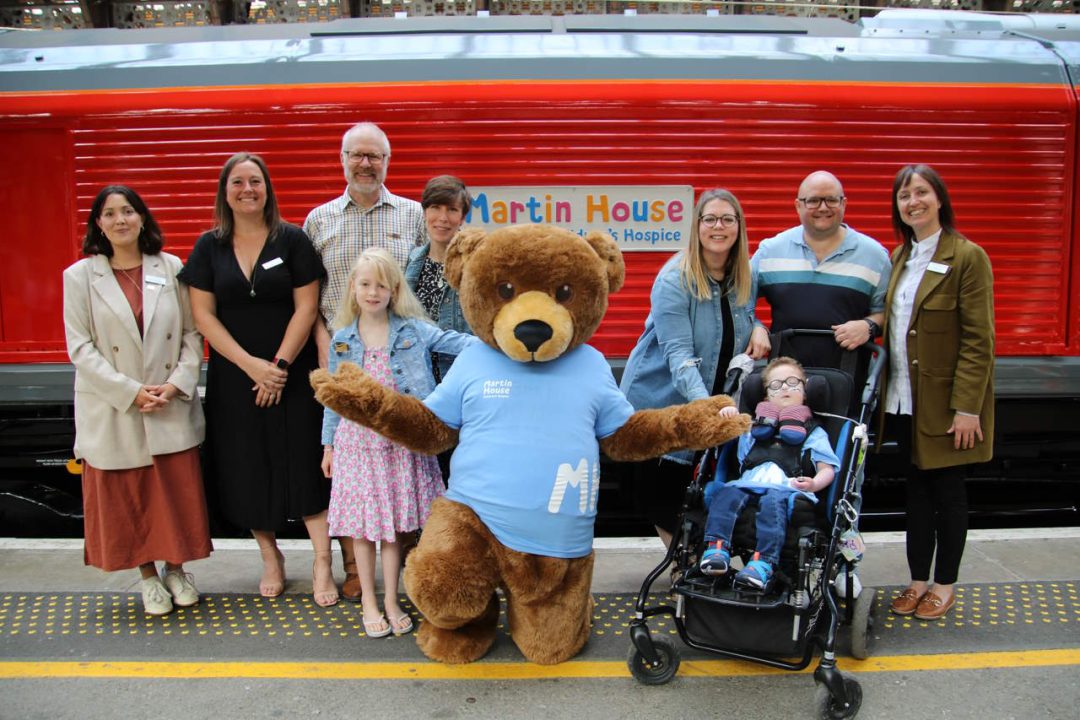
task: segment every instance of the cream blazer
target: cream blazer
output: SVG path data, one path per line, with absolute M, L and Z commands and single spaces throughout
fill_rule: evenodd
M 151 465 L 153 456 L 186 450 L 203 442 L 206 426 L 197 389 L 203 353 L 203 341 L 195 326 L 186 289 L 179 286 L 176 276 L 183 264 L 176 256 L 165 253 L 143 256 L 143 336 L 105 255 L 95 255 L 79 261 L 64 271 L 64 316 L 67 350 L 75 369 L 75 454 L 97 469 L 125 469 Z M 133 403 L 140 387 L 169 382 L 181 392 L 163 410 L 143 415 Z

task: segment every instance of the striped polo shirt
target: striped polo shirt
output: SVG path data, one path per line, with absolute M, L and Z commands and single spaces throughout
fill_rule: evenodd
M 758 296 L 766 298 L 772 310 L 772 332 L 793 328 L 829 329 L 833 325 L 883 311 L 891 267 L 888 253 L 878 241 L 845 225 L 846 235 L 836 250 L 820 262 L 803 237 L 801 224 L 762 241 L 751 260 Z M 815 344 L 830 351 L 799 357 L 805 366 L 835 366 L 840 358 L 834 342 Z

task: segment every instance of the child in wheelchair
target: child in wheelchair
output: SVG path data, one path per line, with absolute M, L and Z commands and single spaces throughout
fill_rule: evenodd
M 757 404 L 752 429 L 738 440 L 737 457 L 740 467 L 739 478 L 723 484 L 713 482 L 706 491 L 708 514 L 705 530 L 706 546 L 699 563 L 700 572 L 712 576 L 726 575 L 730 569 L 732 535 L 739 515 L 753 499 L 757 499 L 756 544 L 752 557 L 734 577 L 733 586 L 764 592 L 769 590 L 785 539 L 790 507 L 796 494 L 801 494 L 816 502 L 815 493 L 827 487 L 839 470 L 840 463 L 823 428 L 817 424 L 806 404 L 806 375 L 800 363 L 791 357 L 780 357 L 769 363 L 761 375 L 767 399 Z M 729 406 L 721 412 L 736 414 L 738 409 Z

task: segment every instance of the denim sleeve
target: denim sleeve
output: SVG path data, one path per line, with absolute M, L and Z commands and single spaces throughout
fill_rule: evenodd
M 443 330 L 423 322 L 422 338 L 430 351 L 450 355 L 459 355 L 465 347 L 478 340 L 475 336 L 447 329 Z
M 751 290 L 750 297 L 751 307 L 756 306 L 756 300 L 760 297 L 759 276 L 759 258 L 761 251 L 760 247 L 752 256 L 750 261 L 751 275 Z M 765 327 L 764 323 L 759 320 L 753 310 L 751 316 L 753 328 L 758 326 Z
M 333 444 L 336 431 L 341 419 L 339 415 L 328 407 L 324 408 L 321 438 L 321 442 L 324 446 Z M 330 351 L 328 359 L 328 371 L 331 373 L 335 372 L 338 366 L 339 362 L 336 352 Z
M 689 401 L 709 397 L 709 392 L 700 374 L 701 357 L 695 352 L 693 330 L 690 316 L 691 302 L 690 291 L 681 285 L 681 273 L 677 271 L 658 276 L 651 294 L 651 310 L 659 346 L 667 362 L 676 391 Z

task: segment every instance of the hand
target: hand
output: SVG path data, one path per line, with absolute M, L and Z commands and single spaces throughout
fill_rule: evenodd
M 148 391 L 148 385 L 140 388 L 132 404 L 141 412 L 151 412 L 157 409 L 160 399 Z
M 332 478 L 333 459 L 333 447 L 329 446 L 325 446 L 320 466 L 324 476 L 329 479 Z
M 140 396 L 144 390 L 149 399 L 140 406 L 140 412 L 149 413 L 157 411 L 167 406 L 170 400 L 179 394 L 179 389 L 170 383 L 166 383 L 161 385 L 143 386 Z
M 817 488 L 815 486 L 816 484 L 814 478 L 806 476 L 802 476 L 798 477 L 794 477 L 790 479 L 790 486 L 798 490 L 808 492 L 816 492 Z
M 281 395 L 281 391 L 268 391 L 261 387 L 256 386 L 252 389 L 256 392 L 255 403 L 258 407 L 266 408 L 280 403 Z
M 270 361 L 252 357 L 245 371 L 254 383 L 252 390 L 262 389 L 268 394 L 280 393 L 288 379 L 288 371 L 278 367 Z
M 870 326 L 864 319 L 856 319 L 837 325 L 830 326 L 834 333 L 834 339 L 844 350 L 853 350 L 861 346 L 870 340 Z
M 719 415 L 727 417 L 733 416 L 739 414 L 738 410 L 735 406 L 731 405 L 730 406 L 726 406 L 720 409 Z
M 751 358 L 756 360 L 768 357 L 771 350 L 771 343 L 768 331 L 762 326 L 755 326 L 752 332 L 750 340 L 745 351 Z
M 976 439 L 980 442 L 984 440 L 979 416 L 956 414 L 947 433 L 954 435 L 954 450 L 966 450 L 975 448 Z

